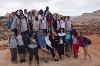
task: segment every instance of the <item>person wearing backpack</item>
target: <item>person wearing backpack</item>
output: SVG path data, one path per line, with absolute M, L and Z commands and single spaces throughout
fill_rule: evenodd
M 12 30 L 10 31 L 13 31 L 15 34 L 16 36 L 17 32 L 17 28 L 19 20 L 18 17 L 17 17 L 15 12 L 12 12 L 11 16 L 10 16 L 8 21 L 7 24 L 8 28 Z
M 90 59 L 91 61 L 91 54 L 90 56 L 88 47 L 91 43 L 91 42 L 88 38 L 83 36 L 82 32 L 80 32 L 79 35 L 79 41 L 80 45 L 83 49 L 84 53 L 84 60 L 88 59 L 87 58 L 87 55 Z
M 12 32 L 9 38 L 8 48 L 9 47 L 10 48 L 11 56 L 11 60 L 15 65 L 17 62 L 17 44 L 16 37 L 14 33 L 15 32 Z
M 27 44 L 28 40 L 27 42 L 28 37 L 27 39 L 29 27 L 29 21 L 27 21 L 27 20 L 24 15 L 25 14 L 21 14 L 19 20 L 19 24 L 17 29 L 20 31 L 23 37 L 23 41 L 26 47 L 27 47 L 28 43 Z

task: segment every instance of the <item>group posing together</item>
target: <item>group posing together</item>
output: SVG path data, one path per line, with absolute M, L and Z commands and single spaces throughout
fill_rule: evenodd
M 35 10 L 34 10 L 27 12 L 27 9 L 21 10 L 22 9 L 15 11 L 17 12 L 12 12 L 7 23 L 8 28 L 11 29 L 11 34 L 9 38 L 9 45 L 11 53 L 11 60 L 13 63 L 17 63 L 17 52 L 18 54 L 20 59 L 20 63 L 22 63 L 26 61 L 26 54 L 28 51 L 29 57 L 29 63 L 31 64 L 33 59 L 33 55 L 34 55 L 36 63 L 39 64 L 39 60 L 40 60 L 38 52 L 39 49 L 43 50 L 46 54 L 51 54 L 54 61 L 64 60 L 62 59 L 65 57 L 71 58 L 69 57 L 73 56 L 75 58 L 79 57 L 78 56 L 79 48 L 80 46 L 83 47 L 84 53 L 84 59 L 85 61 L 87 55 L 91 60 L 91 57 L 89 53 L 88 52 L 88 45 L 92 44 L 91 43 L 91 42 L 88 38 L 83 36 L 81 32 L 76 31 L 74 27 L 71 25 L 70 16 L 63 16 L 59 18 L 57 15 L 54 18 L 53 16 L 49 10 L 49 7 L 46 7 L 46 9 L 44 12 L 42 9 L 36 13 Z

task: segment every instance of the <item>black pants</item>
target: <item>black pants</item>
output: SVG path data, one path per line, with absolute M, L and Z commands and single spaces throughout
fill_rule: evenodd
M 59 44 L 58 46 L 58 50 L 59 56 L 64 55 L 64 45 L 63 44 Z
M 27 48 L 29 43 L 28 43 L 30 38 L 29 38 L 28 34 L 28 30 L 27 30 L 23 32 L 22 33 L 22 37 L 25 47 Z
M 11 53 L 11 60 L 12 62 L 17 61 L 17 48 L 12 48 L 10 49 Z
M 33 59 L 33 54 L 37 63 L 38 61 L 39 63 L 39 57 L 38 52 L 38 48 L 36 47 L 37 48 L 32 49 L 34 48 L 28 48 L 29 56 L 29 61 L 32 61 Z
M 49 51 L 50 49 L 50 51 L 52 54 L 53 59 L 55 56 L 54 49 L 47 45 L 46 46 L 46 47 Z

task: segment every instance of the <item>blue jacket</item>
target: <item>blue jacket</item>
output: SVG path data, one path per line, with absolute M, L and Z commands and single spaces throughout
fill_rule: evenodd
M 45 36 L 43 33 L 41 36 L 41 33 L 38 37 L 38 40 L 40 47 L 45 48 L 46 47 Z

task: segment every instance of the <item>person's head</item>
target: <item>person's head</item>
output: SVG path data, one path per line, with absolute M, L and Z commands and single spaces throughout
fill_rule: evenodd
M 82 36 L 83 34 L 80 30 L 78 33 L 78 36 Z
M 66 31 L 66 34 L 70 34 L 70 32 L 68 31 Z
M 29 10 L 28 15 L 31 16 L 32 16 L 32 14 Z
M 21 9 L 19 10 L 20 14 L 23 14 L 23 10 Z
M 50 13 L 46 16 L 52 17 L 52 14 Z
M 65 31 L 61 28 L 60 31 L 61 33 Z
M 38 21 L 38 16 L 37 17 L 36 15 L 35 20 Z
M 63 16 L 63 19 L 66 20 L 66 16 Z
M 63 17 L 60 17 L 60 20 L 63 20 Z
M 20 19 L 24 19 L 24 14 L 21 14 L 20 17 Z
M 12 35 L 15 35 L 15 33 L 13 32 L 9 33 Z
M 49 11 L 49 7 L 47 5 L 46 7 L 46 11 Z
M 71 17 L 69 16 L 67 16 L 67 20 L 69 21 Z
M 52 32 L 52 36 L 55 36 L 55 32 Z
M 33 33 L 32 36 L 32 38 L 35 38 L 35 33 Z
M 35 11 L 32 11 L 32 16 L 35 16 Z
M 76 30 L 74 31 L 73 31 L 72 35 L 77 36 L 78 36 L 78 34 Z
M 43 10 L 41 9 L 39 12 L 40 16 L 41 15 L 43 14 Z
M 12 16 L 16 16 L 16 13 L 14 12 L 12 12 Z
M 47 32 L 47 36 L 50 36 L 50 32 Z
M 24 14 L 27 14 L 28 13 L 26 8 L 25 10 L 24 8 Z

